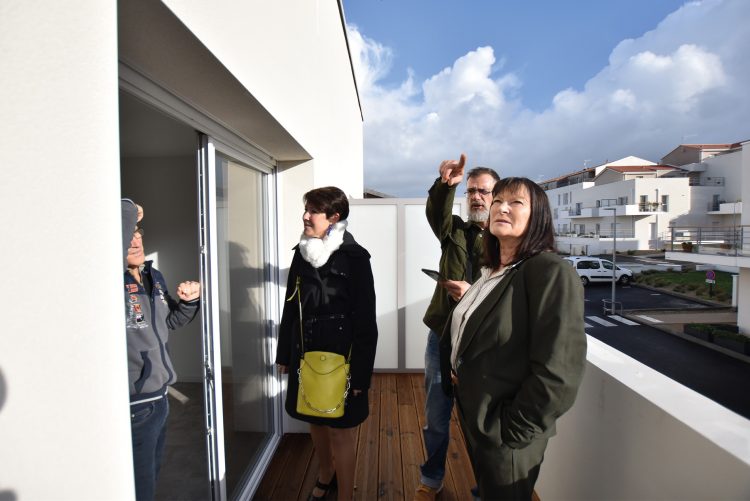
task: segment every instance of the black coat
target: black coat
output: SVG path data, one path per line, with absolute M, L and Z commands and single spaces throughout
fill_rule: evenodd
M 374 282 L 370 262 L 370 254 L 346 231 L 342 246 L 333 253 L 324 265 L 316 269 L 303 259 L 297 246 L 289 272 L 286 297 L 291 299 L 285 302 L 279 332 L 276 362 L 289 368 L 289 381 L 285 408 L 290 416 L 310 423 L 338 427 L 355 427 L 367 418 L 369 411 L 367 395 L 373 369 L 378 335 L 376 322 Z M 340 418 L 320 418 L 297 414 L 296 409 L 298 386 L 297 370 L 302 353 L 298 297 L 294 294 L 298 276 L 300 280 L 304 341 L 304 351 L 328 351 L 348 356 L 350 352 L 351 388 L 346 402 L 344 416 Z M 351 390 L 362 390 L 359 396 L 354 397 Z

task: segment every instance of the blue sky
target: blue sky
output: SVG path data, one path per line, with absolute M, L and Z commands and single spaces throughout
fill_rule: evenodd
M 578 0 L 574 1 L 510 0 L 343 0 L 365 121 L 365 186 L 397 196 L 425 196 L 440 161 L 466 152 L 470 165 L 490 165 L 505 175 L 525 175 L 537 181 L 630 155 L 657 161 L 681 142 L 698 143 L 750 140 L 749 100 L 750 72 L 746 50 L 750 48 L 750 0 L 707 0 L 696 2 L 669 0 Z

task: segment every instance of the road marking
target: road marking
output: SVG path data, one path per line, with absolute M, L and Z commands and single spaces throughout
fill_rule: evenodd
M 649 295 L 654 296 L 659 296 L 663 294 L 659 293 L 652 293 Z
M 622 317 L 618 315 L 609 315 L 609 318 L 614 319 L 627 325 L 640 325 L 638 323 Z
M 592 328 L 593 326 L 585 322 L 584 323 L 585 328 Z
M 661 323 L 663 322 L 659 320 L 645 315 L 636 315 L 636 316 L 645 320 L 652 323 Z
M 607 327 L 612 327 L 617 325 L 615 324 L 607 321 L 603 319 L 596 316 L 588 316 L 585 318 L 587 318 L 592 321 L 600 324 Z

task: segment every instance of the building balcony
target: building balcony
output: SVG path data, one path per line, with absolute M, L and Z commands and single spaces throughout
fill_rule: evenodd
M 729 227 L 673 227 L 667 244 L 667 259 L 679 260 L 705 264 L 711 264 L 740 267 L 750 267 L 750 226 L 746 225 Z
M 662 213 L 666 213 L 667 209 L 661 204 L 654 202 L 649 202 L 645 203 L 620 205 L 607 207 L 602 206 L 598 207 L 588 207 L 574 208 L 567 211 L 567 217 L 571 219 L 582 218 L 601 218 L 612 217 L 612 208 L 616 208 L 617 216 L 647 216 Z
M 577 218 L 586 218 L 597 217 L 597 209 L 594 207 L 587 207 L 583 208 L 579 208 L 575 209 L 575 208 L 568 211 L 568 217 L 572 219 Z
M 714 215 L 742 215 L 742 202 L 732 202 L 728 203 L 721 201 L 716 202 L 709 202 L 707 209 L 707 214 Z
M 654 202 L 645 202 L 647 203 L 630 204 L 618 207 L 617 215 L 636 216 L 647 216 L 666 212 L 661 204 Z M 623 212 L 619 211 L 620 207 L 623 208 Z
M 558 421 L 557 435 L 550 440 L 536 488 L 539 499 L 746 499 L 750 494 L 747 479 L 750 472 L 750 421 L 596 339 L 588 336 L 587 368 L 575 405 Z M 374 374 L 370 394 L 371 415 L 358 429 L 354 500 L 386 499 L 403 500 L 412 499 L 420 478 L 419 466 L 424 460 L 423 427 L 425 423 L 423 373 L 399 374 Z M 308 435 L 286 435 L 253 498 L 259 500 L 304 499 L 313 488 L 317 474 L 317 463 Z M 470 489 L 475 483 L 455 409 L 451 418 L 443 499 L 471 500 Z

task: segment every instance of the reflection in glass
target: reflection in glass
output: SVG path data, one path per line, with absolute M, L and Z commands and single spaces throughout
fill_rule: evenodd
M 270 365 L 266 345 L 268 326 L 265 300 L 268 281 L 264 248 L 264 174 L 218 155 L 216 159 L 218 268 L 221 362 L 227 494 L 232 498 L 242 486 L 243 476 L 251 471 L 272 432 L 272 400 L 269 395 Z

